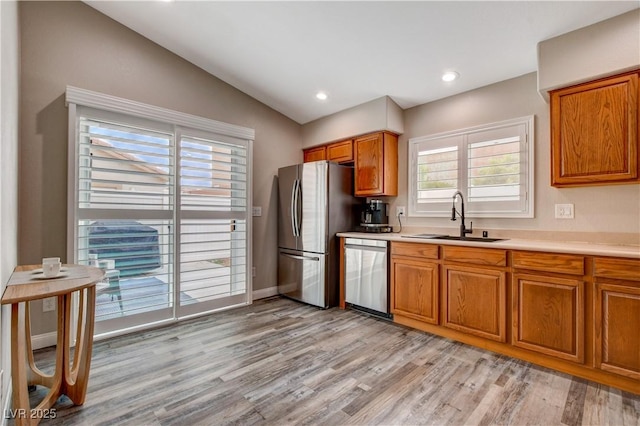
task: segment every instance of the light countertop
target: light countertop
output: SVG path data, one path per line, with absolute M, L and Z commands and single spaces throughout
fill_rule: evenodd
M 546 252 L 579 254 L 584 255 L 618 257 L 640 259 L 640 246 L 593 243 L 587 242 L 566 242 L 515 238 L 492 242 L 463 241 L 419 238 L 411 238 L 416 233 L 373 233 L 343 232 L 336 235 L 339 237 L 360 238 L 401 242 L 475 247 Z

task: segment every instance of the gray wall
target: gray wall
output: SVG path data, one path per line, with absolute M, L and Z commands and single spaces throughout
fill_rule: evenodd
M 0 294 L 3 294 L 8 279 L 17 262 L 18 243 L 17 239 L 18 221 L 17 195 L 18 191 L 18 93 L 19 86 L 18 27 L 18 10 L 17 3 L 13 1 L 1 1 L 0 6 L 0 103 L 0 290 Z M 10 374 L 10 306 L 3 306 L 0 318 L 0 370 L 4 370 L 0 387 L 0 401 L 4 410 L 9 384 Z
M 298 124 L 84 4 L 80 2 L 20 2 L 21 67 L 20 166 L 20 191 L 19 262 L 23 264 L 39 263 L 43 256 L 59 256 L 65 259 L 66 247 L 67 110 L 64 104 L 65 87 L 70 85 L 255 129 L 254 158 L 254 206 L 262 206 L 262 216 L 254 218 L 253 253 L 257 274 L 254 280 L 254 291 L 275 286 L 277 281 L 277 195 L 274 178 L 279 167 L 302 161 L 301 129 Z M 34 319 L 34 335 L 52 330 L 46 323 L 55 323 L 53 313 L 46 313 Z
M 399 134 L 403 133 L 403 111 L 391 98 L 385 96 L 365 103 L 307 123 L 302 126 L 302 145 L 305 149 L 315 146 L 377 131 L 386 130 Z
M 550 186 L 550 126 L 549 107 L 539 95 L 537 89 L 536 72 L 409 109 L 405 111 L 405 132 L 399 139 L 399 197 L 389 200 L 395 205 L 407 206 L 407 141 L 411 138 L 464 128 L 534 114 L 535 118 L 535 219 L 474 219 L 474 228 L 550 231 L 557 234 L 561 232 L 586 233 L 612 233 L 627 234 L 636 244 L 640 243 L 640 185 L 616 185 L 558 189 Z M 408 218 L 406 225 L 425 227 L 455 227 L 447 218 Z M 554 207 L 555 203 L 573 203 L 575 207 L 575 220 L 554 219 Z
M 539 90 L 542 96 L 548 99 L 547 91 L 606 76 L 640 67 L 640 9 L 636 9 L 618 16 L 538 43 L 538 80 Z

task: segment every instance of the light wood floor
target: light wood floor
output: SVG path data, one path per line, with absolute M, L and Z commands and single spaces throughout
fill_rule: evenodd
M 181 323 L 176 326 L 115 338 L 95 343 L 88 394 L 84 406 L 72 406 L 64 396 L 57 403 L 57 418 L 40 424 L 125 424 L 129 425 L 256 424 L 282 425 L 291 424 L 357 425 L 362 424 L 407 425 L 429 424 L 518 425 L 640 425 L 640 396 L 575 378 L 527 363 L 406 328 L 353 311 L 322 310 L 284 299 L 271 298 L 247 307 Z M 47 350 L 37 353 L 41 365 L 51 358 L 52 352 Z M 31 394 L 34 402 L 41 390 Z

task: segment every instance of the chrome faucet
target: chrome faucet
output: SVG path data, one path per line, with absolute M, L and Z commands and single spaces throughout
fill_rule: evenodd
M 465 223 L 465 219 L 464 200 L 463 195 L 460 191 L 456 191 L 453 196 L 452 213 L 451 217 L 451 221 L 456 221 L 456 213 L 461 217 L 462 221 L 460 228 L 460 238 L 463 239 L 465 238 L 466 234 L 470 234 L 473 232 L 472 225 L 472 221 L 469 229 L 466 228 Z M 456 200 L 459 195 L 461 202 L 461 212 L 457 211 L 455 206 Z

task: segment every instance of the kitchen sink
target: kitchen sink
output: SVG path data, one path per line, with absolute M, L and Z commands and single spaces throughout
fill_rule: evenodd
M 473 237 L 467 237 L 453 236 L 441 234 L 417 234 L 413 235 L 403 235 L 404 238 L 414 238 L 431 239 L 450 240 L 461 241 L 484 242 L 490 242 L 503 241 L 506 239 L 495 238 Z
M 504 241 L 505 239 L 496 238 L 474 237 L 463 237 L 457 236 L 441 235 L 432 237 L 433 239 L 450 240 L 462 241 L 483 242 L 489 242 Z
M 440 237 L 445 237 L 448 235 L 440 234 L 416 234 L 414 235 L 404 235 L 401 237 L 408 238 L 417 238 L 428 239 L 432 239 Z

